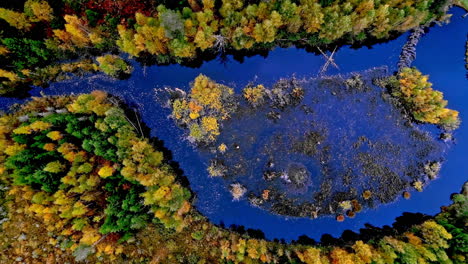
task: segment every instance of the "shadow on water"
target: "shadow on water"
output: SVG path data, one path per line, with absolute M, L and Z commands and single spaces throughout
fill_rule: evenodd
M 128 120 L 133 126 L 137 131 L 138 134 L 142 137 L 149 139 L 150 144 L 152 144 L 155 148 L 157 150 L 163 153 L 164 161 L 169 164 L 175 173 L 178 181 L 181 185 L 189 189 L 192 193 L 193 198 L 193 193 L 190 188 L 190 184 L 189 180 L 185 175 L 183 170 L 178 162 L 173 159 L 173 155 L 170 149 L 165 146 L 164 141 L 158 138 L 151 135 L 151 128 L 144 122 L 136 104 L 131 102 L 126 102 L 125 99 L 119 97 L 111 94 L 110 100 L 122 109 L 123 109 L 124 113 Z

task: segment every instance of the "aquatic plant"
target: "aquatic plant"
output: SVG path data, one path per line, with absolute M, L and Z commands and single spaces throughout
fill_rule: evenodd
M 220 177 L 225 175 L 227 171 L 227 169 L 220 161 L 216 160 L 212 160 L 210 166 L 208 166 L 207 170 L 210 176 L 213 177 Z
M 344 210 L 346 211 L 352 208 L 352 204 L 350 200 L 345 200 L 347 201 L 342 201 L 339 203 L 339 207 L 340 207 Z
M 438 175 L 441 168 L 441 163 L 439 162 L 429 162 L 424 165 L 424 171 L 425 173 L 429 178 L 430 179 L 434 180 L 433 179 L 437 178 Z
M 356 214 L 354 211 L 350 210 L 346 212 L 346 216 L 350 218 L 354 218 Z
M 228 150 L 227 146 L 223 143 L 218 146 L 218 150 L 220 153 L 224 153 Z
M 408 199 L 412 198 L 411 197 L 411 195 L 408 191 L 404 191 L 406 192 L 403 192 L 403 196 L 402 194 L 403 198 Z
M 370 199 L 372 195 L 372 192 L 369 190 L 365 190 L 362 195 L 363 199 L 366 200 Z
M 254 106 L 257 106 L 263 103 L 264 99 L 266 95 L 265 91 L 265 87 L 262 85 L 259 85 L 255 86 L 248 86 L 243 89 L 243 95 L 246 100 L 251 104 Z
M 247 190 L 244 186 L 239 183 L 235 183 L 230 185 L 230 191 L 232 195 L 233 199 L 234 200 L 238 200 L 242 197 L 243 197 Z
M 340 215 L 342 214 L 336 216 L 336 220 L 339 222 L 343 222 L 345 219 L 344 215 Z
M 178 89 L 170 89 L 172 116 L 181 127 L 186 127 L 188 139 L 197 144 L 197 150 L 211 162 L 207 167 L 207 174 L 212 177 L 222 177 L 227 189 L 231 189 L 231 184 L 239 179 L 247 190 L 245 194 L 251 204 L 276 214 L 301 217 L 317 217 L 324 215 L 346 214 L 349 210 L 355 214 L 367 207 L 393 201 L 415 182 L 425 183 L 426 176 L 431 179 L 435 178 L 441 165 L 443 149 L 448 146 L 409 122 L 404 112 L 406 108 L 388 94 L 382 94 L 382 90 L 370 84 L 371 80 L 387 74 L 383 71 L 376 69 L 372 71 L 343 77 L 331 76 L 303 81 L 292 79 L 283 79 L 270 87 L 248 85 L 242 92 L 242 98 L 229 91 L 227 100 L 222 100 L 222 90 L 205 75 L 191 85 L 199 87 L 186 94 Z M 255 93 L 257 88 L 262 96 L 262 106 L 258 107 L 242 100 Z M 220 109 L 229 109 L 228 119 L 223 119 Z M 391 139 L 380 136 L 390 132 L 394 135 Z M 382 119 L 380 114 L 391 118 Z M 391 77 L 397 83 L 398 79 Z
M 414 188 L 415 189 L 420 192 L 422 192 L 423 188 L 424 185 L 423 185 L 422 181 L 416 181 L 412 183 L 412 185 Z

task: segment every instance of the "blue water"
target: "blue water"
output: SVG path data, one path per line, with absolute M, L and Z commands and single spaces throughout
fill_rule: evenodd
M 302 77 L 316 76 L 324 62 L 324 58 L 294 48 L 277 49 L 271 52 L 267 58 L 256 56 L 246 59 L 242 64 L 233 60 L 223 64 L 216 60 L 205 63 L 198 69 L 189 68 L 178 65 L 164 66 L 155 66 L 143 68 L 135 64 L 135 72 L 128 81 L 115 81 L 101 75 L 53 84 L 43 92 L 49 95 L 89 92 L 95 89 L 101 89 L 120 96 L 138 106 L 144 122 L 152 129 L 152 135 L 164 140 L 164 145 L 172 151 L 174 160 L 178 162 L 190 181 L 192 190 L 197 194 L 195 205 L 202 213 L 215 223 L 243 225 L 247 228 L 261 229 L 268 238 L 283 238 L 288 241 L 304 234 L 318 240 L 324 232 L 338 237 L 346 229 L 357 231 L 367 223 L 379 226 L 391 224 L 395 218 L 405 212 L 437 213 L 440 206 L 448 204 L 450 194 L 458 191 L 468 178 L 468 125 L 465 121 L 455 133 L 456 144 L 450 151 L 441 171 L 439 179 L 434 181 L 421 193 L 413 192 L 410 200 L 400 199 L 393 203 L 359 213 L 354 219 L 347 219 L 342 223 L 338 223 L 331 217 L 325 217 L 313 220 L 302 218 L 288 218 L 270 214 L 266 211 L 251 206 L 247 201 L 233 202 L 221 179 L 209 178 L 205 170 L 210 160 L 194 158 L 198 156 L 188 142 L 183 140 L 184 131 L 176 127 L 173 121 L 168 118 L 169 110 L 163 107 L 154 100 L 154 88 L 162 88 L 166 86 L 177 87 L 188 90 L 188 83 L 201 73 L 205 74 L 216 81 L 236 87 L 237 92 L 251 80 L 270 85 L 279 79 L 293 76 Z M 468 83 L 464 66 L 465 43 L 468 31 L 468 19 L 462 19 L 463 11 L 459 8 L 452 9 L 453 17 L 451 24 L 440 27 L 434 27 L 421 40 L 417 49 L 417 58 L 414 64 L 424 73 L 430 75 L 435 88 L 444 92 L 446 98 L 449 102 L 449 107 L 460 111 L 461 119 L 468 121 Z M 339 70 L 330 68 L 328 74 L 348 73 L 388 64 L 392 70 L 396 64 L 401 48 L 406 40 L 406 34 L 391 42 L 357 50 L 344 47 L 335 54 L 335 59 L 339 66 Z M 0 109 L 6 110 L 11 104 L 22 100 L 0 98 Z M 35 89 L 31 94 L 38 95 L 40 89 Z
M 345 79 L 340 77 L 321 79 L 299 80 L 295 82 L 304 89 L 304 99 L 296 105 L 289 105 L 282 111 L 268 105 L 269 99 L 266 104 L 258 108 L 253 108 L 241 99 L 238 109 L 229 120 L 221 121 L 222 127 L 221 133 L 211 147 L 198 147 L 199 155 L 205 155 L 225 166 L 224 178 L 226 187 L 233 183 L 240 183 L 248 190 L 242 199 L 249 199 L 252 204 L 281 215 L 311 217 L 313 211 L 319 215 L 344 213 L 337 203 L 344 200 L 358 199 L 366 207 L 375 207 L 384 202 L 392 201 L 408 189 L 412 182 L 423 178 L 422 166 L 425 162 L 439 160 L 443 157 L 446 148 L 453 144 L 437 140 L 440 131 L 435 129 L 434 133 L 427 133 L 427 141 L 410 136 L 414 133 L 423 133 L 419 126 L 410 127 L 406 125 L 407 119 L 402 117 L 401 110 L 382 98 L 382 88 L 372 85 L 372 79 L 388 75 L 384 68 L 361 73 L 364 89 L 350 88 L 345 85 Z M 309 138 L 309 146 L 313 145 L 315 149 L 304 149 L 305 135 L 314 132 L 315 139 Z M 370 190 L 374 195 L 368 200 L 361 199 L 361 193 L 365 190 Z M 273 120 L 266 117 L 269 111 L 277 111 L 281 117 Z M 227 151 L 223 153 L 212 151 L 221 144 L 227 145 Z M 268 190 L 270 194 L 267 200 L 260 198 L 264 190 Z M 262 174 L 266 171 L 270 172 L 270 178 L 265 180 Z M 282 87 L 288 84 L 282 80 Z M 293 175 L 303 175 L 299 179 Z M 411 172 L 412 176 L 408 177 L 407 172 Z M 304 106 L 311 111 L 304 111 Z

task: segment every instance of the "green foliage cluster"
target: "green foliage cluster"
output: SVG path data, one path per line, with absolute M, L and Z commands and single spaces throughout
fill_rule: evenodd
M 21 90 L 39 79 L 35 72 L 48 73 L 40 70 L 46 65 L 60 64 L 67 60 L 86 55 L 93 56 L 110 52 L 122 51 L 136 57 L 144 57 L 151 53 L 159 63 L 180 62 L 194 59 L 202 52 L 216 52 L 228 50 L 255 50 L 295 44 L 303 46 L 317 46 L 361 42 L 366 40 L 373 41 L 390 37 L 394 33 L 403 32 L 438 19 L 444 19 L 444 7 L 449 3 L 445 0 L 399 1 L 387 0 L 344 1 L 294 0 L 251 1 L 239 0 L 197 0 L 183 1 L 109 0 L 58 1 L 27 0 L 21 13 L 18 9 L 0 8 L 0 22 L 8 28 L 0 36 L 0 57 L 8 67 L 0 69 L 0 94 L 10 94 L 16 90 Z M 113 76 L 132 71 L 121 60 L 105 55 L 100 69 Z M 41 79 L 54 80 L 52 71 L 52 75 Z
M 429 77 L 424 75 L 418 70 L 415 68 L 403 68 L 391 82 L 392 95 L 393 95 L 401 99 L 404 104 L 411 112 L 415 119 L 421 122 L 436 124 L 450 130 L 455 129 L 459 126 L 460 121 L 458 115 L 458 111 L 453 110 L 446 108 L 448 102 L 443 99 L 443 93 L 432 88 L 432 83 L 428 82 Z
M 103 72 L 108 75 L 116 78 L 131 74 L 132 70 L 132 67 L 124 60 L 119 57 L 119 56 L 107 54 L 108 55 L 101 56 L 96 58 L 96 59 L 99 64 L 99 69 Z
M 463 8 L 468 11 L 468 0 L 454 0 L 454 4 L 461 7 L 462 8 Z
M 10 212 L 24 206 L 27 214 L 42 221 L 53 237 L 62 237 L 61 242 L 70 243 L 69 247 L 74 250 L 84 247 L 95 247 L 98 242 L 97 252 L 116 253 L 122 252 L 122 246 L 112 246 L 113 242 L 126 240 L 152 221 L 151 211 L 158 221 L 167 227 L 179 230 L 184 228 L 184 215 L 190 211 L 189 191 L 175 182 L 176 176 L 169 166 L 163 162 L 163 155 L 152 147 L 147 140 L 139 138 L 136 130 L 126 117 L 123 110 L 116 105 L 112 104 L 105 93 L 96 91 L 92 93 L 58 100 L 56 104 L 51 104 L 48 98 L 40 98 L 26 105 L 18 112 L 2 117 L 0 121 L 0 144 L 2 148 L 0 156 L 0 173 L 2 181 L 9 183 L 11 188 L 9 193 L 15 201 L 9 204 Z
M 466 224 L 468 221 L 468 184 L 465 183 L 462 193 L 453 195 L 452 198 L 453 204 L 447 207 L 443 207 L 441 212 L 434 219 L 449 232 L 452 234 L 453 238 L 448 241 L 449 246 L 448 251 L 454 264 L 460 264 L 468 262 L 468 228 Z
M 184 94 L 172 101 L 172 116 L 182 125 L 188 127 L 190 131 L 189 138 L 196 143 L 208 143 L 213 142 L 220 133 L 220 121 L 228 119 L 230 115 L 235 109 L 236 105 L 233 94 L 233 89 L 215 82 L 204 75 L 199 75 L 194 81 L 189 95 Z
M 33 67 L 43 65 L 50 60 L 52 55 L 49 49 L 47 49 L 42 41 L 35 40 L 24 38 L 2 38 L 2 43 L 6 49 L 10 52 L 15 54 L 17 56 L 13 62 L 13 66 L 20 71 L 24 69 Z

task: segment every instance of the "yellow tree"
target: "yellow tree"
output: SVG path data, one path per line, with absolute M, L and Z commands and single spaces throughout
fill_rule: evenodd
M 358 4 L 357 6 L 351 15 L 352 24 L 353 30 L 353 34 L 357 34 L 365 30 L 373 22 L 375 14 L 374 7 L 374 0 L 365 0 Z
M 333 264 L 355 264 L 354 259 L 354 254 L 350 253 L 345 250 L 341 248 L 335 247 L 330 253 L 330 257 L 332 261 Z
M 318 31 L 321 27 L 321 23 L 322 24 L 324 20 L 324 16 L 323 11 L 321 6 L 318 2 L 318 0 L 301 0 L 300 3 L 301 3 L 299 12 L 303 21 L 303 26 L 307 33 L 314 33 Z
M 359 240 L 355 242 L 355 243 L 352 247 L 355 253 L 355 261 L 356 263 L 360 263 L 367 264 L 372 262 L 373 260 L 373 251 L 374 251 L 373 247 L 369 245 L 364 243 L 364 242 Z
M 66 49 L 74 49 L 74 47 L 81 48 L 90 46 L 92 44 L 96 45 L 101 44 L 104 40 L 102 36 L 104 34 L 97 29 L 92 29 L 87 26 L 84 21 L 80 19 L 76 16 L 69 15 L 65 15 L 64 18 L 66 22 L 65 26 L 65 30 L 54 30 L 55 35 L 62 43 L 61 48 Z
M 371 31 L 371 35 L 372 35 L 378 38 L 384 38 L 388 36 L 388 32 L 392 27 L 392 25 L 389 18 L 390 10 L 389 5 L 387 4 L 381 4 L 375 11 L 375 16 L 374 20 L 372 24 L 373 28 Z
M 24 30 L 27 31 L 29 30 L 31 26 L 30 21 L 29 21 L 27 16 L 23 13 L 16 12 L 8 9 L 2 8 L 0 8 L 0 19 L 2 19 L 6 21 L 9 25 L 14 27 L 20 30 Z
M 46 21 L 48 22 L 52 20 L 53 16 L 53 14 L 52 16 L 53 10 L 47 2 L 48 1 L 31 0 L 27 0 L 24 6 L 25 14 L 28 15 L 30 22 Z
M 301 251 L 297 250 L 296 253 L 299 259 L 303 262 L 307 264 L 327 264 L 329 263 L 328 258 L 324 255 L 322 254 L 321 250 L 317 248 L 310 247 L 303 251 Z
M 139 26 L 136 30 L 136 34 L 134 35 L 134 39 L 137 50 L 142 51 L 146 51 L 152 54 L 156 55 L 163 54 L 167 54 L 168 50 L 167 48 L 169 40 L 166 36 L 164 28 L 162 27 L 157 19 L 149 17 L 147 17 L 140 13 L 136 13 L 136 21 Z
M 129 55 L 137 57 L 139 53 L 143 50 L 144 50 L 144 47 L 137 47 L 135 42 L 134 39 L 135 32 L 131 29 L 127 29 L 124 25 L 118 25 L 117 28 L 119 34 L 119 38 L 116 42 L 116 43 L 120 49 L 124 52 L 128 53 Z
M 320 37 L 329 41 L 333 41 L 341 38 L 344 34 L 352 31 L 352 24 L 350 15 L 348 15 L 349 11 L 349 5 L 334 4 L 334 5 L 324 8 L 324 22 L 322 25 L 320 33 Z

